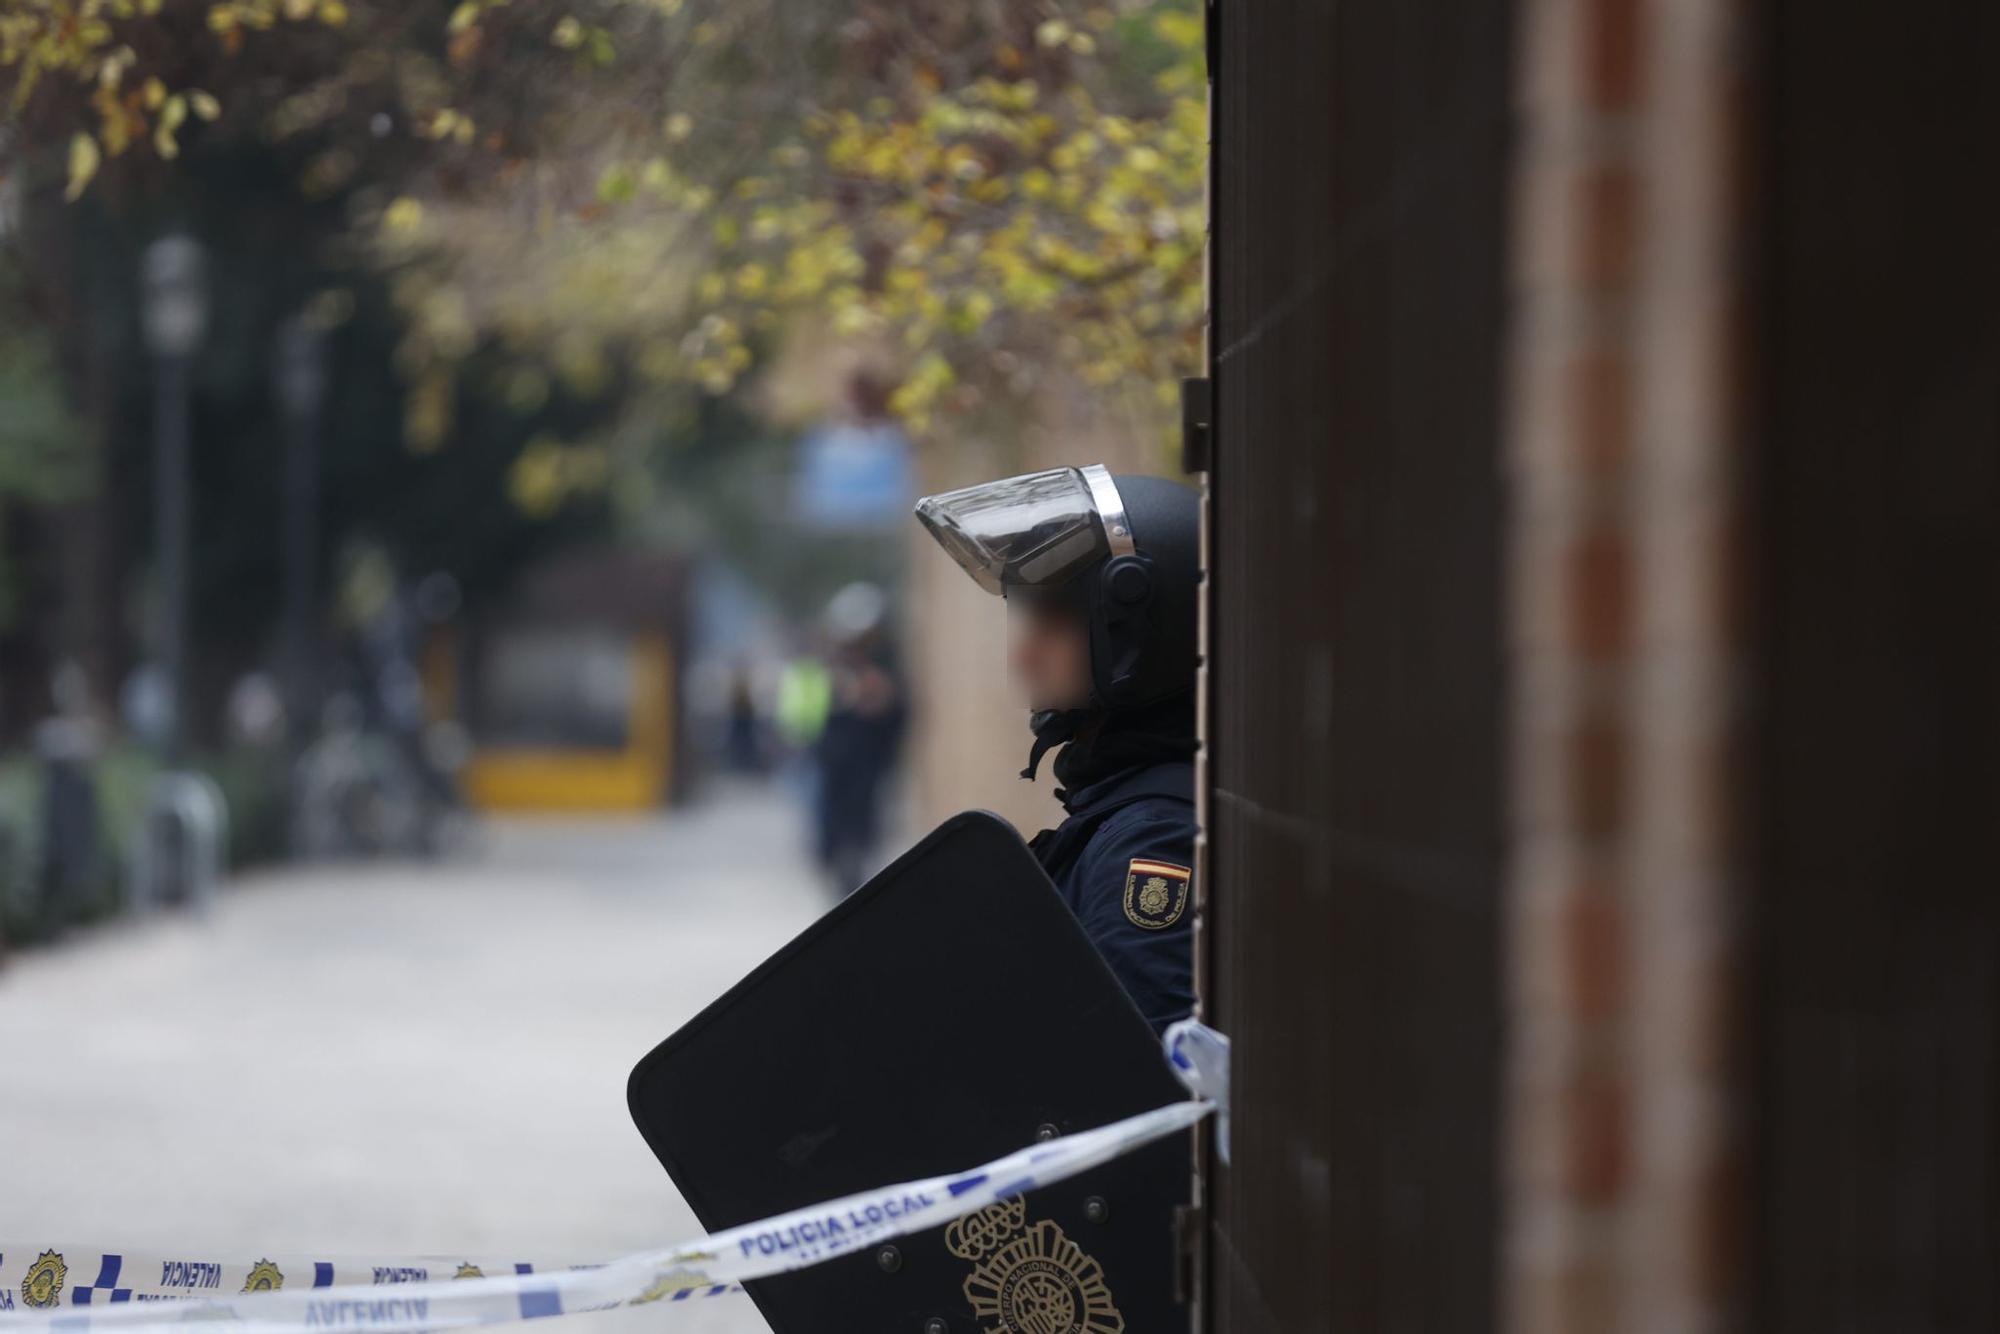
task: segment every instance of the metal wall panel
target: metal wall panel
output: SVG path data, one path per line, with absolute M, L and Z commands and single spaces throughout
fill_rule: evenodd
M 1499 1016 L 1498 915 L 1502 767 L 1499 443 L 1507 117 L 1513 46 L 1505 0 L 1359 7 L 1318 0 L 1221 0 L 1216 102 L 1214 286 L 1216 418 L 1210 639 L 1208 1013 L 1236 1042 L 1234 1166 L 1211 1165 L 1205 1320 L 1213 1331 L 1480 1330 L 1494 1319 Z
M 1763 866 L 1760 878 L 1756 1328 L 1778 1331 L 1990 1330 L 2000 1323 L 2000 789 L 2000 224 L 1990 168 L 2000 136 L 2000 10 L 1981 2 L 1933 6 L 1920 22 L 1884 24 L 1876 8 L 1785 1 L 1771 6 L 1768 200 L 1764 505 L 1757 548 L 1763 563 Z

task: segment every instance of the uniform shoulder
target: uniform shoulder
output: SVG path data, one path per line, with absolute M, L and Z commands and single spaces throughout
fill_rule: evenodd
M 1169 795 L 1149 794 L 1129 801 L 1107 815 L 1100 826 L 1101 832 L 1127 836 L 1154 834 L 1170 837 L 1183 835 L 1191 837 L 1195 827 L 1194 807 L 1190 801 Z
M 1190 865 L 1196 826 L 1192 804 L 1167 797 L 1144 797 L 1123 806 L 1106 817 L 1091 840 L 1086 858 L 1102 868 L 1114 863 L 1121 875 L 1129 861 L 1150 859 L 1184 867 Z

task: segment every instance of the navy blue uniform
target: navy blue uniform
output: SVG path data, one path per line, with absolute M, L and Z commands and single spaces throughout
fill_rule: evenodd
M 1173 761 L 1131 769 L 1062 795 L 1068 818 L 1055 829 L 1039 833 L 1029 845 L 1116 976 L 1157 1032 L 1189 1014 L 1193 1004 L 1191 942 L 1191 873 L 1196 825 L 1193 803 L 1193 765 L 1188 761 Z

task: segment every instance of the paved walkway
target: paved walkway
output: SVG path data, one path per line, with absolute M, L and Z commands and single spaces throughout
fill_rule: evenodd
M 774 793 L 746 790 L 684 814 L 643 822 L 522 822 L 491 828 L 477 857 L 446 865 L 359 865 L 248 876 L 227 889 L 207 922 L 174 915 L 92 931 L 51 950 L 16 956 L 0 974 L 0 1243 L 51 1240 L 143 1250 L 198 1245 L 203 1252 L 512 1253 L 555 1259 L 598 1259 L 699 1233 L 696 1223 L 628 1120 L 625 1077 L 639 1056 L 811 920 L 825 906 L 789 811 Z M 762 1330 L 747 1301 L 669 1324 L 688 1331 Z

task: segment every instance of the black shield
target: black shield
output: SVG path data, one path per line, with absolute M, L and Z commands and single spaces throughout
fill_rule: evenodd
M 714 1231 L 867 1189 L 974 1167 L 1045 1137 L 1093 1128 L 1187 1096 L 1167 1067 L 1158 1042 L 1012 827 L 989 813 L 954 816 L 639 1061 L 628 1082 L 628 1102 L 636 1124 L 705 1227 Z M 778 1334 L 1117 1334 L 1171 1334 L 1188 1326 L 1175 1294 L 1174 1209 L 1189 1197 L 1190 1141 L 1178 1134 L 1081 1175 L 875 1250 L 749 1284 L 757 1305 Z

